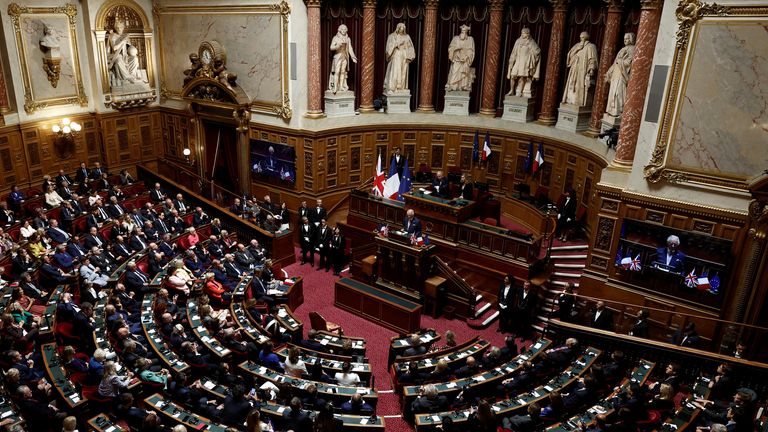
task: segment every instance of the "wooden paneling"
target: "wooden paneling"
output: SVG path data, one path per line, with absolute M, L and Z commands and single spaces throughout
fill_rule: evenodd
M 15 184 L 23 184 L 28 182 L 29 178 L 25 154 L 22 143 L 22 139 L 20 131 L 16 129 L 7 128 L 0 131 L 0 167 L 2 167 L 2 175 L 0 175 L 0 187 L 4 190 L 9 190 Z

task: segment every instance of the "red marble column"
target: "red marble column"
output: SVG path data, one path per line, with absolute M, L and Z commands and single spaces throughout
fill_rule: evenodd
M 542 108 L 538 118 L 539 122 L 546 125 L 551 125 L 555 124 L 557 117 L 556 111 L 558 98 L 557 92 L 559 87 L 560 72 L 563 53 L 563 42 L 565 27 L 566 12 L 567 12 L 569 0 L 550 0 L 553 6 L 554 11 L 551 35 L 548 51 L 543 93 Z
M 504 0 L 489 0 L 490 14 L 490 23 L 488 31 L 488 38 L 486 48 L 486 55 L 483 76 L 483 86 L 482 90 L 480 114 L 486 116 L 495 116 L 496 112 L 496 107 L 495 100 L 497 88 L 497 80 L 500 63 L 500 50 L 502 25 L 504 4 Z
M 3 66 L 1 61 L 0 64 L 0 125 L 4 124 L 4 121 L 1 115 L 10 111 L 10 105 L 8 97 L 8 91 L 5 80 L 3 70 Z
M 435 60 L 437 11 L 439 0 L 424 0 L 425 6 L 425 13 L 421 70 L 418 112 L 434 112 L 434 107 L 432 103 L 433 95 Z
M 374 87 L 375 39 L 375 16 L 376 0 L 363 0 L 363 28 L 360 67 L 362 68 L 361 73 L 361 99 L 359 109 L 360 113 L 369 113 L 375 111 L 373 106 L 374 92 Z
M 642 8 L 632 68 L 627 88 L 627 97 L 622 114 L 622 118 L 614 163 L 620 165 L 632 165 L 636 148 L 639 130 L 641 123 L 647 88 L 650 76 L 661 13 L 662 0 L 641 0 Z
M 600 55 L 600 64 L 599 64 L 591 116 L 589 124 L 589 128 L 585 133 L 590 136 L 597 136 L 601 128 L 602 117 L 606 107 L 609 84 L 605 82 L 605 75 L 613 63 L 616 52 L 616 47 L 619 37 L 619 29 L 621 22 L 622 8 L 624 0 L 605 0 L 608 6 L 608 13 L 604 33 L 602 49 Z
M 307 63 L 308 67 L 307 84 L 307 90 L 308 108 L 306 113 L 306 117 L 313 118 L 319 118 L 323 116 L 322 101 L 322 95 L 323 89 L 322 82 L 321 59 L 320 55 L 321 49 L 320 45 L 321 33 L 321 17 L 320 10 L 321 0 L 305 0 L 307 8 Z

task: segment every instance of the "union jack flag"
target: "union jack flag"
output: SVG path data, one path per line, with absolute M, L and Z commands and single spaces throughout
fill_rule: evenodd
M 632 259 L 629 266 L 629 270 L 634 271 L 640 271 L 642 267 L 641 268 L 641 264 L 640 255 L 639 254 L 634 258 Z
M 695 273 L 695 269 L 696 268 L 692 269 L 690 273 L 686 276 L 685 281 L 686 286 L 690 288 L 696 288 L 698 284 L 698 278 L 696 274 Z
M 388 237 L 389 229 L 388 225 L 382 225 L 379 229 L 379 234 L 383 237 Z

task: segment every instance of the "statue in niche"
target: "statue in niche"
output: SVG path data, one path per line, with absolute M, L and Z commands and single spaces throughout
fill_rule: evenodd
M 110 71 L 111 85 L 114 88 L 123 86 L 125 82 L 134 83 L 136 80 L 128 71 L 126 64 L 127 50 L 129 43 L 129 35 L 124 33 L 125 27 L 125 23 L 120 20 L 116 20 L 114 26 L 114 30 L 110 30 L 107 37 L 108 49 L 108 70 Z
M 470 27 L 463 24 L 460 28 L 460 35 L 454 36 L 448 48 L 448 53 L 449 59 L 452 63 L 448 75 L 448 80 L 445 89 L 448 91 L 470 91 L 473 82 L 475 78 L 475 69 L 471 67 L 475 54 L 475 46 L 474 39 L 469 35 Z
M 607 72 L 604 78 L 605 82 L 609 83 L 609 89 L 606 109 L 606 113 L 616 118 L 621 116 L 626 99 L 626 92 L 634 54 L 635 50 L 635 33 L 628 33 L 624 35 L 624 46 L 617 54 L 614 62 Z
M 531 38 L 530 30 L 524 27 L 521 32 L 521 36 L 516 40 L 509 58 L 509 63 L 507 77 L 510 81 L 510 90 L 508 95 L 528 98 L 532 98 L 532 82 L 538 80 L 540 76 L 540 70 L 541 50 L 535 40 Z
M 348 33 L 347 25 L 341 24 L 338 28 L 337 34 L 333 38 L 331 43 L 330 50 L 335 52 L 332 62 L 328 86 L 328 90 L 335 94 L 339 91 L 344 92 L 349 90 L 347 79 L 349 68 L 349 59 L 356 64 L 357 60 Z
M 146 70 L 140 68 L 140 62 L 138 54 L 138 50 L 134 45 L 129 45 L 127 49 L 126 58 L 125 62 L 127 71 L 129 76 L 133 78 L 135 82 L 148 83 L 148 80 Z
M 410 37 L 406 32 L 405 23 L 400 23 L 396 25 L 396 30 L 388 36 L 385 49 L 386 51 L 386 59 L 388 63 L 385 76 L 384 85 L 384 94 L 404 93 L 408 93 L 408 71 L 410 62 L 415 59 L 415 49 Z
M 580 41 L 569 50 L 566 65 L 569 70 L 566 81 L 565 91 L 563 96 L 562 103 L 578 106 L 586 106 L 589 101 L 589 92 L 594 83 L 593 78 L 598 65 L 598 55 L 596 45 L 589 41 L 589 34 L 583 31 L 580 35 Z
M 60 44 L 56 36 L 54 27 L 44 23 L 43 31 L 43 35 L 39 40 L 39 46 L 44 55 L 43 58 L 43 68 L 52 87 L 56 89 L 60 76 L 61 66 L 60 68 L 61 61 Z

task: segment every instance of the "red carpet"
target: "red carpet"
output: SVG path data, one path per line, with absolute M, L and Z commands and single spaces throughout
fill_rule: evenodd
M 394 331 L 387 329 L 349 312 L 334 307 L 334 282 L 336 278 L 331 272 L 319 271 L 307 264 L 303 265 L 298 263 L 286 267 L 285 270 L 289 276 L 304 276 L 304 303 L 295 312 L 297 316 L 305 325 L 305 337 L 310 327 L 308 314 L 312 311 L 319 312 L 330 321 L 341 325 L 346 335 L 352 336 L 365 337 L 367 341 L 367 356 L 372 367 L 376 390 L 392 390 L 392 385 L 387 368 L 388 351 L 390 338 L 396 335 Z M 421 326 L 425 328 L 433 328 L 442 334 L 449 329 L 455 332 L 457 342 L 461 343 L 477 335 L 487 340 L 493 345 L 502 346 L 504 341 L 504 335 L 496 332 L 497 324 L 483 330 L 470 329 L 463 321 L 440 318 L 436 319 L 423 315 L 421 319 Z M 380 395 L 376 412 L 378 416 L 400 415 L 401 411 L 398 394 L 384 393 Z M 401 419 L 386 417 L 387 430 L 398 431 L 414 430 Z M 346 271 L 341 276 L 349 276 Z

